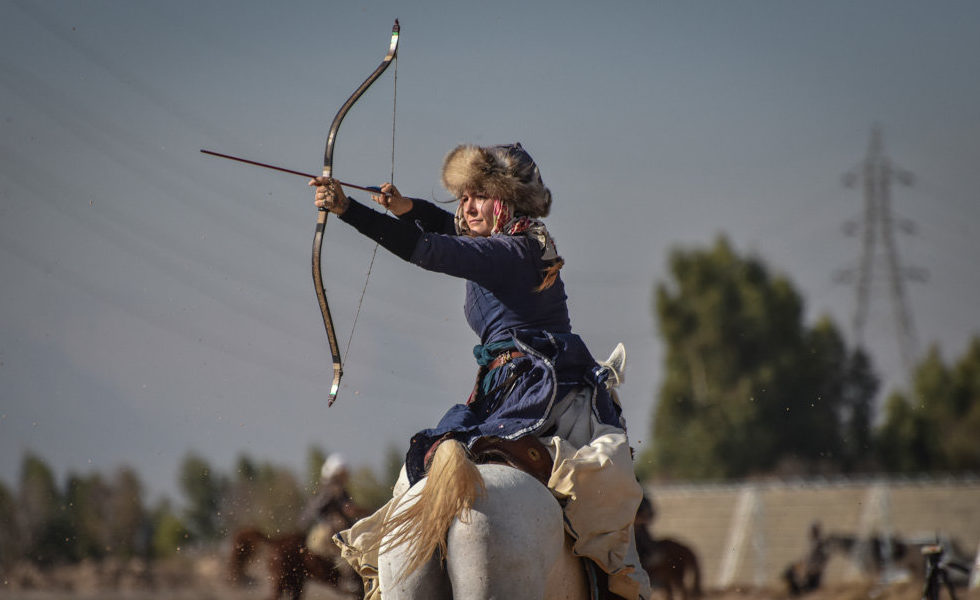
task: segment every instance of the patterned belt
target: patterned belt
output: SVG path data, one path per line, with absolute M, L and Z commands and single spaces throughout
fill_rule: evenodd
M 525 353 L 518 351 L 505 351 L 487 365 L 487 371 L 491 371 L 508 363 L 514 359 L 526 356 Z

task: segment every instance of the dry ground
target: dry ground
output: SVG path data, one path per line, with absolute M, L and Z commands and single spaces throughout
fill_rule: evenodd
M 270 590 L 260 564 L 254 564 L 250 574 L 258 579 L 258 584 L 244 589 L 227 584 L 222 560 L 216 555 L 157 564 L 151 570 L 137 563 L 96 565 L 89 563 L 44 573 L 28 567 L 17 567 L 0 574 L 0 600 L 266 600 Z M 870 584 L 854 584 L 829 586 L 800 597 L 801 600 L 920 600 L 922 588 L 918 581 L 877 587 Z M 785 590 L 775 587 L 768 589 L 747 589 L 707 590 L 703 600 L 792 600 Z M 343 594 L 319 584 L 307 584 L 304 600 L 352 600 L 352 596 Z M 980 589 L 966 590 L 961 588 L 956 590 L 958 600 L 980 600 Z M 654 599 L 663 600 L 663 594 L 655 590 Z M 945 600 L 949 597 L 944 591 L 941 597 Z

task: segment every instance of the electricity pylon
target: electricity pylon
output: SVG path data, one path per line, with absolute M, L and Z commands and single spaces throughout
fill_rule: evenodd
M 859 222 L 850 221 L 845 224 L 845 234 L 854 235 L 860 230 L 862 238 L 862 252 L 856 275 L 853 268 L 838 273 L 837 281 L 850 282 L 856 279 L 856 308 L 853 321 L 853 328 L 858 344 L 863 344 L 864 332 L 866 326 L 874 268 L 879 256 L 878 245 L 882 245 L 890 292 L 897 328 L 898 346 L 907 377 L 911 377 L 917 353 L 917 341 L 904 287 L 904 279 L 925 280 L 926 273 L 923 269 L 903 268 L 900 262 L 894 236 L 896 228 L 905 233 L 914 233 L 914 222 L 893 218 L 890 194 L 893 181 L 909 187 L 913 182 L 913 174 L 897 166 L 884 154 L 881 130 L 876 124 L 872 129 L 868 150 L 864 160 L 843 176 L 844 185 L 851 188 L 861 184 L 864 198 L 864 212 Z

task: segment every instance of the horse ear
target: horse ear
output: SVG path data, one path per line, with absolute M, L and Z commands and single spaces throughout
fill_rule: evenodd
M 618 343 L 607 360 L 598 363 L 608 369 L 611 375 L 606 385 L 611 389 L 617 387 L 625 382 L 625 369 L 626 357 L 625 348 L 622 343 Z

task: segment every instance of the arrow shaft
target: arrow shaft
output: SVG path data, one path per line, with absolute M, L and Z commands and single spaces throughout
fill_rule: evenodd
M 199 152 L 206 154 L 260 167 L 291 174 L 306 177 L 312 179 L 318 177 L 317 175 L 302 172 L 252 160 L 204 149 Z M 362 186 L 350 183 L 339 181 L 342 186 L 380 194 L 381 192 L 379 187 Z

